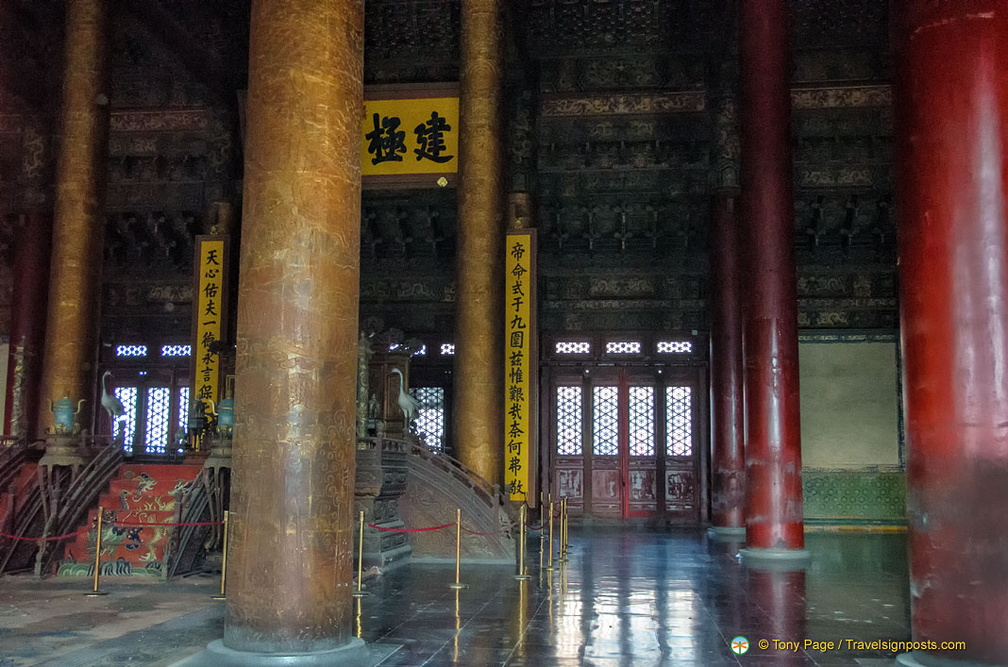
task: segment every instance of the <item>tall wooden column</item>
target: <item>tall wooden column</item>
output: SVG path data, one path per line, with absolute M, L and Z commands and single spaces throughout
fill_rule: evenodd
M 52 227 L 52 199 L 49 190 L 52 177 L 52 162 L 49 148 L 51 130 L 43 123 L 35 120 L 27 122 L 24 133 L 21 176 L 23 213 L 16 237 L 13 267 L 14 282 L 11 298 L 11 327 L 5 405 L 4 435 L 34 439 L 38 436 L 39 388 L 45 342 L 46 306 L 48 297 Z
M 740 18 L 741 58 L 741 85 L 742 193 L 748 289 L 745 318 L 746 481 L 747 490 L 745 559 L 751 562 L 766 558 L 800 562 L 808 558 L 803 539 L 796 284 L 793 227 L 792 164 L 790 142 L 790 90 L 788 76 L 788 0 L 742 0 Z
M 737 258 L 739 250 L 736 210 L 736 198 L 727 193 L 715 194 L 713 205 L 710 256 L 712 286 L 711 351 L 712 495 L 711 525 L 717 533 L 745 533 L 745 472 L 742 324 L 741 278 Z
M 506 202 L 503 181 L 502 103 L 503 91 L 502 0 L 461 0 L 460 124 L 456 293 L 454 433 L 458 459 L 493 485 L 502 483 L 503 440 L 502 394 L 503 390 L 503 261 Z
M 26 212 L 18 229 L 13 267 L 15 280 L 12 295 L 10 340 L 5 408 L 4 435 L 34 439 L 37 435 L 37 419 L 39 408 L 39 381 L 43 348 L 45 343 L 45 306 L 47 298 L 51 228 L 51 215 L 41 207 L 33 207 Z
M 1008 532 L 1004 529 L 1008 508 L 1008 208 L 1005 194 L 1008 189 L 1008 6 L 998 0 L 955 0 L 927 3 L 900 0 L 893 3 L 893 40 L 896 58 L 896 154 L 899 225 L 902 345 L 907 446 L 907 487 L 912 635 L 915 641 L 936 642 L 935 648 L 912 654 L 919 664 L 1008 664 Z M 963 650 L 941 651 L 942 641 L 966 642 Z
M 742 279 L 739 263 L 740 243 L 739 218 L 737 214 L 740 162 L 740 141 L 736 98 L 737 58 L 723 61 L 714 73 L 711 106 L 715 131 L 711 154 L 714 188 L 710 230 L 711 332 L 710 351 L 711 403 L 711 464 L 712 470 L 711 511 L 712 535 L 737 538 L 745 535 L 745 472 L 744 423 Z
M 231 524 L 225 633 L 207 649 L 225 664 L 324 664 L 366 653 L 362 641 L 352 636 L 353 511 L 359 283 L 360 175 L 360 127 L 363 111 L 363 0 L 253 0 L 251 18 L 242 233 L 238 306 Z
M 39 426 L 42 431 L 53 427 L 53 415 L 47 402 L 66 398 L 86 401 L 79 418 L 91 414 L 97 385 L 96 368 L 99 316 L 100 280 L 104 226 L 102 222 L 105 166 L 109 118 L 107 68 L 109 36 L 107 0 L 66 0 L 65 63 L 61 120 L 61 146 L 57 169 L 46 341 L 41 386 L 42 405 L 39 410 Z

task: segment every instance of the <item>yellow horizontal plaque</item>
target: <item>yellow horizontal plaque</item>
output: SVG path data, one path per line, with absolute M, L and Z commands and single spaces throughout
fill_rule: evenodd
M 384 176 L 457 173 L 458 153 L 459 109 L 457 97 L 366 100 L 364 117 L 361 129 L 362 176 Z

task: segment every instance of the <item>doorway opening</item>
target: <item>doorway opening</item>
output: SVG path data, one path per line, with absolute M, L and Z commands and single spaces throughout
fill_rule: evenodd
M 547 487 L 555 500 L 567 498 L 570 515 L 602 519 L 648 519 L 692 527 L 706 520 L 706 404 L 706 373 L 703 364 L 675 364 L 659 359 L 620 362 L 585 359 L 578 364 L 546 366 L 543 373 L 547 415 L 544 437 L 548 458 L 544 465 L 548 473 Z

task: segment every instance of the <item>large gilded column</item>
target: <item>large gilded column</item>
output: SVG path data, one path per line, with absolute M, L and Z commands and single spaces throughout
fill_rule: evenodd
M 104 179 L 109 117 L 107 68 L 109 36 L 107 0 L 66 0 L 65 59 L 61 124 L 61 147 L 57 167 L 46 342 L 41 385 L 42 405 L 39 410 L 40 432 L 52 428 L 54 418 L 47 401 L 66 398 L 86 401 L 78 417 L 87 427 L 96 391 L 96 363 L 99 322 L 100 275 L 102 260 Z
M 242 231 L 237 322 L 237 343 L 228 595 L 224 637 L 207 648 L 216 664 L 329 664 L 367 653 L 362 641 L 352 636 L 352 549 L 359 288 L 360 202 L 360 127 L 363 111 L 363 0 L 253 0 L 251 20 Z
M 503 438 L 503 320 L 503 257 L 506 204 L 503 183 L 503 37 L 501 0 L 461 0 L 460 142 L 456 286 L 455 377 L 454 434 L 458 459 L 493 485 L 502 483 Z
M 1008 665 L 1008 430 L 1008 183 L 1008 6 L 1001 0 L 949 0 L 941 2 L 893 1 L 895 155 L 899 221 L 900 322 L 907 451 L 907 512 L 912 638 L 918 647 L 898 660 L 904 665 Z

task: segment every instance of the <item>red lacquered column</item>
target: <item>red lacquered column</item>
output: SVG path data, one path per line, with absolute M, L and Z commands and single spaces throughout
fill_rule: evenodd
M 940 3 L 893 2 L 893 41 L 896 59 L 896 152 L 898 184 L 902 344 L 907 445 L 907 490 L 913 639 L 937 644 L 902 661 L 932 664 L 935 658 L 985 664 L 1008 664 L 1008 360 L 1008 218 L 1005 144 L 1008 140 L 1008 5 L 998 0 L 946 0 Z M 964 650 L 940 650 L 943 641 L 966 642 Z
M 787 31 L 789 23 L 786 0 L 742 0 L 740 18 L 742 107 L 741 112 L 743 217 L 745 225 L 746 306 L 745 333 L 745 394 L 747 425 L 746 456 L 747 497 L 745 558 L 750 561 L 767 558 L 802 561 L 809 557 L 803 546 L 797 321 L 794 244 Z
M 12 298 L 10 339 L 5 404 L 4 435 L 33 439 L 37 434 L 37 417 L 39 406 L 39 387 L 47 311 L 48 286 L 49 282 L 51 233 L 51 214 L 41 209 L 32 209 L 25 214 L 16 239 L 13 267 L 14 275 Z
M 711 353 L 710 367 L 711 379 L 712 465 L 712 526 L 717 533 L 745 532 L 745 477 L 742 330 L 741 297 L 737 256 L 738 250 L 738 236 L 734 196 L 715 195 L 712 217 L 710 261 L 712 282 Z

